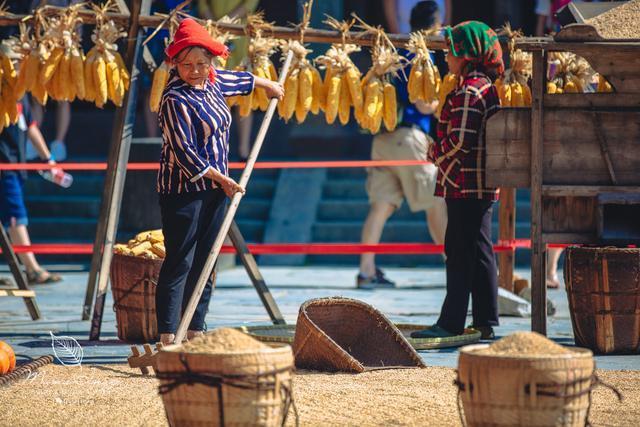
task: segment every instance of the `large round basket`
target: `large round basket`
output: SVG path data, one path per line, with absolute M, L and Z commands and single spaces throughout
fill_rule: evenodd
M 114 254 L 111 266 L 111 285 L 114 302 L 113 306 L 115 311 L 118 337 L 122 340 L 129 342 L 148 342 L 157 340 L 157 326 L 155 302 L 156 285 L 162 263 L 162 260 L 155 260 L 119 254 Z
M 425 367 L 421 358 L 394 324 L 389 321 L 383 314 L 371 306 L 355 299 L 333 297 L 314 299 L 305 302 L 300 309 L 296 327 L 293 347 L 295 356 L 295 363 L 298 368 L 329 371 L 363 372 L 367 370 L 394 367 Z
M 566 287 L 576 345 L 589 348 L 598 353 L 638 353 L 640 349 L 640 248 L 625 248 L 603 247 L 599 248 L 577 247 L 570 247 L 566 250 L 564 271 Z
M 257 350 L 222 353 L 194 353 L 184 352 L 182 345 L 171 345 L 161 349 L 157 355 L 155 369 L 160 382 L 160 390 L 168 421 L 171 426 L 281 426 L 287 415 L 291 397 L 291 386 L 293 363 L 293 357 L 290 345 L 283 345 Z
M 487 348 L 487 344 L 477 344 L 461 348 L 458 365 L 458 386 L 467 426 L 585 426 L 589 408 L 591 381 L 595 366 L 591 350 L 577 348 L 574 352 L 567 354 L 532 357 L 524 357 L 478 354 L 478 349 Z

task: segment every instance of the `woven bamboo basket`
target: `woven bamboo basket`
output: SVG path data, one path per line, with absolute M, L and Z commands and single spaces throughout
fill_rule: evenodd
M 293 346 L 296 366 L 300 368 L 327 371 L 363 372 L 367 370 L 396 367 L 425 367 L 424 363 L 396 326 L 377 310 L 368 304 L 350 298 L 321 298 L 307 301 L 301 306 L 298 317 Z
M 162 348 L 158 353 L 155 366 L 156 373 L 160 381 L 160 390 L 169 424 L 173 426 L 281 426 L 286 418 L 291 400 L 291 385 L 293 365 L 293 357 L 290 345 L 281 345 L 258 350 L 206 354 L 184 352 L 181 345 L 173 345 Z
M 111 266 L 111 285 L 114 302 L 113 306 L 116 316 L 117 332 L 120 339 L 129 342 L 149 342 L 157 340 L 157 325 L 155 305 L 156 286 L 161 266 L 163 261 L 118 254 L 114 254 Z
M 640 248 L 623 248 L 605 247 L 599 248 L 577 247 L 568 247 L 565 256 L 564 275 L 576 345 L 589 348 L 598 353 L 640 353 Z
M 518 357 L 512 356 L 477 354 L 477 350 L 487 347 L 486 343 L 464 346 L 460 351 L 457 383 L 467 425 L 472 426 L 586 426 L 590 402 L 589 396 L 595 366 L 591 350 L 577 348 L 570 354 L 553 355 L 537 357 Z

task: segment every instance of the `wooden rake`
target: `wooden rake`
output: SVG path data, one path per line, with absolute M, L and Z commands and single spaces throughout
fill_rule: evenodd
M 188 326 L 194 314 L 197 305 L 204 290 L 206 283 L 212 272 L 241 200 L 244 194 L 237 191 L 232 198 L 221 227 L 200 275 L 193 293 L 179 325 L 175 338 L 174 343 L 181 343 L 185 338 Z M 272 119 L 278 102 L 277 98 L 271 98 L 269 104 L 239 182 L 241 188 L 246 188 Z M 143 374 L 149 374 L 149 367 L 153 367 L 158 350 L 162 349 L 162 344 L 157 343 L 154 350 L 150 344 L 144 344 L 142 354 L 136 346 L 132 346 L 132 355 L 128 357 L 129 366 L 133 368 L 140 368 Z M 293 51 L 289 50 L 279 78 L 279 83 L 283 85 L 293 58 Z

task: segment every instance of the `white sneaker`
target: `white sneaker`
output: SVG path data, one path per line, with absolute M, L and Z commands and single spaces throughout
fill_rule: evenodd
M 65 143 L 61 141 L 57 140 L 56 140 L 51 143 L 50 149 L 51 153 L 56 161 L 62 161 L 66 160 L 67 156 L 67 152 Z

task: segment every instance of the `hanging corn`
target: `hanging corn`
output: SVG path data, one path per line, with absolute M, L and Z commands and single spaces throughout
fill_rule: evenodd
M 438 70 L 431 58 L 426 42 L 426 34 L 422 32 L 411 33 L 407 49 L 414 55 L 411 61 L 411 69 L 408 80 L 407 86 L 410 102 L 414 103 L 419 100 L 424 102 L 431 103 L 439 99 L 438 95 L 440 90 L 441 78 Z
M 522 31 L 513 31 L 508 23 L 500 30 L 500 35 L 506 36 L 508 40 L 509 56 L 509 69 L 507 69 L 502 77 L 496 80 L 495 84 L 502 107 L 527 107 L 531 106 L 531 91 L 528 83 L 532 73 L 532 58 L 531 54 L 515 48 L 515 43 L 516 39 L 523 36 Z
M 593 70 L 585 59 L 569 52 L 549 52 L 550 74 L 547 86 L 547 92 L 551 94 L 574 93 L 583 93 L 588 86 L 595 75 L 595 71 Z

